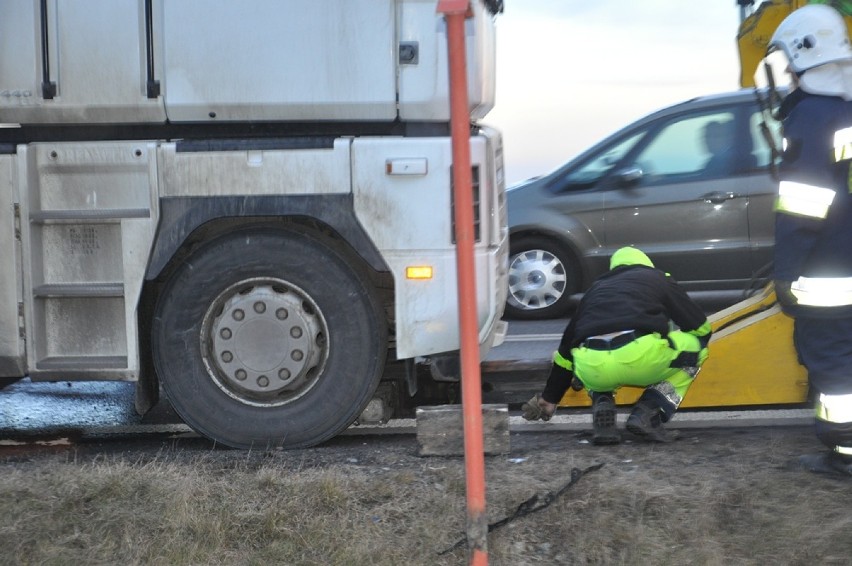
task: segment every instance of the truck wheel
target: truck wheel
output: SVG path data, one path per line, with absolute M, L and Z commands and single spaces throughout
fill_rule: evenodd
M 387 344 L 387 327 L 375 293 L 362 275 L 340 254 L 320 240 L 300 232 L 257 228 L 242 230 L 212 241 L 190 255 L 170 278 L 157 303 L 152 330 L 154 363 L 165 392 L 177 413 L 196 431 L 218 442 L 237 448 L 291 448 L 312 446 L 331 438 L 355 421 L 371 398 L 383 373 Z

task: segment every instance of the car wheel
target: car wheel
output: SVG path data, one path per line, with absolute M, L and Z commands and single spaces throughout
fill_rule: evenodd
M 235 448 L 291 448 L 311 446 L 332 438 L 356 420 L 376 390 L 386 359 L 387 327 L 374 291 L 358 271 L 327 243 L 301 232 L 256 229 L 239 231 L 211 242 L 188 257 L 171 277 L 159 299 L 152 328 L 154 363 L 165 392 L 176 412 L 191 428 L 216 441 Z
M 578 268 L 572 254 L 553 241 L 540 237 L 527 236 L 510 241 L 509 276 L 509 291 L 505 316 L 510 318 L 532 320 L 555 318 L 562 316 L 570 309 L 570 296 L 577 292 L 580 279 Z

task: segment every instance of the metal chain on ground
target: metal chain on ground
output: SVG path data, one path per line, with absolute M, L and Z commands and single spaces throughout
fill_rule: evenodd
M 589 473 L 601 469 L 605 463 L 600 463 L 581 470 L 575 467 L 571 471 L 571 480 L 558 490 L 545 493 L 543 496 L 536 494 L 521 503 L 511 515 L 497 521 L 488 525 L 488 534 L 503 526 L 517 519 L 542 510 L 549 506 L 566 491 L 578 482 L 580 478 Z M 438 552 L 438 555 L 444 555 L 457 549 L 464 545 L 467 541 L 466 535 L 450 547 Z

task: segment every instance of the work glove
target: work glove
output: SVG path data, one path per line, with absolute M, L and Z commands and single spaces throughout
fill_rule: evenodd
M 792 282 L 788 281 L 774 280 L 774 290 L 779 304 L 783 307 L 791 307 L 798 304 L 798 300 L 792 292 L 791 289 Z
M 552 416 L 552 414 L 547 413 L 540 404 L 540 395 L 536 394 L 527 402 L 522 405 L 523 417 L 525 420 L 534 421 L 538 420 L 549 421 Z

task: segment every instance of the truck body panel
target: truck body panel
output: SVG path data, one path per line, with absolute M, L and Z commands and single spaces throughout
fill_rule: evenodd
M 452 190 L 431 190 L 439 184 L 446 185 L 452 161 L 452 150 L 449 138 L 437 143 L 428 139 L 414 139 L 406 145 L 391 138 L 354 141 L 353 167 L 355 207 L 356 213 L 393 273 L 397 291 L 396 320 L 399 327 L 407 329 L 406 333 L 397 335 L 397 350 L 404 359 L 415 352 L 438 353 L 455 349 L 459 342 L 456 261 L 452 228 Z M 471 140 L 471 156 L 474 173 L 475 238 L 474 253 L 478 273 L 498 273 L 498 281 L 505 277 L 506 267 L 502 257 L 507 252 L 508 234 L 499 228 L 501 218 L 506 216 L 505 206 L 492 185 L 497 179 L 496 170 L 503 165 L 489 162 L 487 155 L 498 152 L 488 146 L 500 146 L 500 140 L 492 130 L 493 139 L 480 135 Z M 494 324 L 493 315 L 505 301 L 506 287 L 493 288 L 488 277 L 477 281 L 479 327 L 485 332 Z M 418 161 L 423 164 L 423 174 L 388 174 L 378 178 L 376 171 L 388 170 L 388 155 L 395 160 Z M 434 266 L 435 278 L 427 280 L 407 280 L 405 270 L 413 261 Z M 444 230 L 434 230 L 435 225 L 445 226 Z M 435 183 L 436 175 L 443 183 Z M 433 297 L 444 297 L 439 302 Z
M 433 0 L 254 0 L 245 3 L 226 0 L 91 0 L 82 11 L 74 0 L 47 0 L 46 14 L 36 2 L 17 1 L 5 8 L 0 30 L 2 73 L 0 77 L 0 122 L 40 124 L 59 123 L 123 123 L 279 121 L 444 121 L 449 120 L 448 75 L 445 26 Z M 469 21 L 468 77 L 471 118 L 483 118 L 494 105 L 494 30 L 489 14 L 480 2 L 474 2 L 476 17 Z
M 16 202 L 16 161 L 14 155 L 0 153 L 0 227 L 0 257 L 4 258 L 5 266 L 0 272 L 0 376 L 12 376 L 23 375 L 25 370 L 25 346 L 22 334 L 23 329 L 21 260 L 18 234 L 20 230 L 19 219 L 19 208 Z

